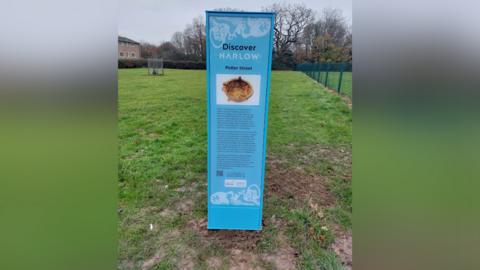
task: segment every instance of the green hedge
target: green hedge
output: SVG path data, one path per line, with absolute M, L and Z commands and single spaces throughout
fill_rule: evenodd
M 179 69 L 206 69 L 206 67 L 205 62 L 183 61 L 176 61 L 164 60 L 164 68 Z M 148 64 L 147 59 L 119 59 L 118 62 L 118 68 L 146 68 Z
M 164 60 L 164 68 L 177 69 L 206 69 L 206 62 L 184 61 L 178 61 Z M 147 64 L 147 59 L 118 59 L 118 68 L 146 68 L 148 63 Z M 295 70 L 296 67 L 294 63 L 281 61 L 278 59 L 274 59 L 272 63 L 272 70 Z

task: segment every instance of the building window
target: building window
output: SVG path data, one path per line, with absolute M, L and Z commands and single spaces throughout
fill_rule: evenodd
M 131 56 L 134 57 L 135 57 L 135 53 L 132 53 Z

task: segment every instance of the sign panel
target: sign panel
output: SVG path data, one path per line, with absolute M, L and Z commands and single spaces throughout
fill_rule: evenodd
M 226 12 L 207 11 L 206 17 L 207 55 L 208 136 L 208 229 L 219 229 L 262 230 L 263 185 L 265 168 L 266 134 L 273 36 L 274 13 Z

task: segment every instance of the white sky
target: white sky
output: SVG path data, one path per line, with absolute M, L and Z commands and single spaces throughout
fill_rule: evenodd
M 173 33 L 177 31 L 183 31 L 186 25 L 192 22 L 193 18 L 203 15 L 205 17 L 205 10 L 210 10 L 227 7 L 241 9 L 247 11 L 260 11 L 263 7 L 268 6 L 276 2 L 286 2 L 282 0 L 178 0 L 120 0 L 119 5 L 118 28 L 119 34 L 130 38 L 140 42 L 147 42 L 155 44 L 159 44 L 164 41 L 169 41 Z M 342 10 L 344 15 L 347 19 L 347 22 L 350 26 L 352 22 L 352 0 L 291 0 L 287 3 L 303 3 L 308 7 L 312 9 L 318 14 L 325 8 L 336 8 Z

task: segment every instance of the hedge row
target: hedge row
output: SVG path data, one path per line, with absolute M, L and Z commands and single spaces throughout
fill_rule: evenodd
M 164 60 L 164 68 L 179 69 L 206 69 L 206 67 L 205 62 L 182 61 L 176 61 Z M 118 62 L 118 68 L 144 68 L 148 66 L 148 64 L 147 59 L 138 59 L 134 60 L 130 59 L 119 59 Z
M 179 69 L 206 69 L 206 65 L 205 62 L 183 61 L 178 61 L 164 60 L 164 68 Z M 118 59 L 118 68 L 146 68 L 148 65 L 147 59 L 138 59 L 134 60 L 130 59 Z M 287 64 L 280 61 L 276 59 L 273 60 L 272 67 L 273 70 L 295 70 L 295 64 Z

